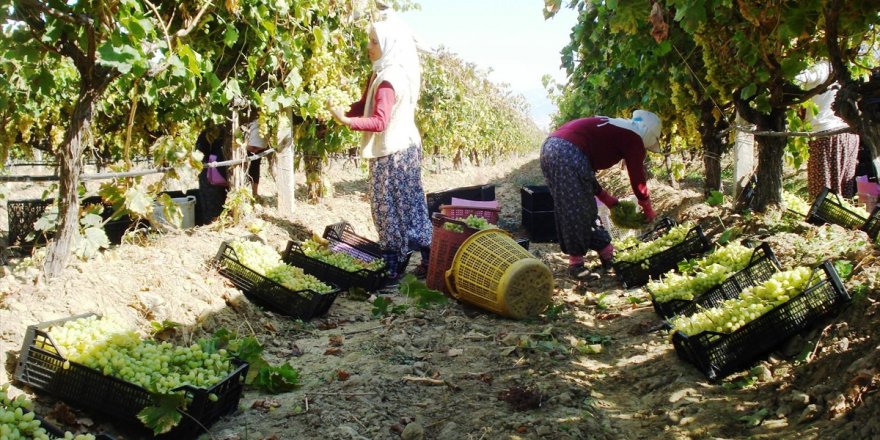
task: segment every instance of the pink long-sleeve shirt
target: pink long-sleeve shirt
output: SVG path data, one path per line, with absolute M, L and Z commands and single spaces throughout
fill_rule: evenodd
M 393 106 L 395 102 L 395 94 L 393 88 L 389 82 L 384 81 L 377 87 L 376 94 L 374 101 L 374 111 L 372 116 L 364 116 L 364 112 L 366 103 L 366 90 L 360 100 L 352 104 L 346 114 L 350 118 L 350 128 L 357 131 L 381 132 L 384 131 L 390 119 Z
M 579 148 L 589 159 L 594 171 L 607 169 L 624 160 L 633 192 L 639 201 L 649 200 L 649 193 L 646 181 L 646 172 L 644 164 L 646 153 L 642 138 L 637 134 L 629 130 L 608 124 L 604 118 L 594 117 L 573 120 L 566 123 L 549 135 L 566 140 Z

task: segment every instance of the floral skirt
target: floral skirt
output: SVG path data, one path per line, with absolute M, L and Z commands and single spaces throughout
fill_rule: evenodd
M 432 236 L 432 226 L 428 217 L 426 201 L 421 178 L 421 168 L 422 150 L 420 145 L 413 145 L 408 148 L 383 157 L 369 159 L 370 181 L 370 198 L 373 221 L 378 233 L 380 244 L 384 250 L 405 254 L 412 250 L 430 247 Z
M 844 133 L 836 135 L 812 140 L 809 143 L 808 174 L 808 190 L 811 199 L 815 199 L 824 187 L 830 188 L 832 192 L 847 197 L 852 197 L 855 192 L 853 181 L 858 160 L 859 139 L 858 135 L 851 133 Z
M 598 208 L 594 197 L 598 187 L 593 170 L 587 156 L 573 144 L 560 138 L 550 137 L 543 144 L 540 156 L 541 168 L 554 202 L 555 220 L 557 235 L 562 252 L 569 255 L 584 255 L 590 250 L 599 250 L 611 243 L 611 237 L 598 218 Z

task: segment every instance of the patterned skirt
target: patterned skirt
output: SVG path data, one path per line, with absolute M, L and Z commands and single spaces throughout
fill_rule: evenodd
M 426 200 L 421 179 L 421 168 L 422 150 L 420 145 L 413 145 L 408 148 L 383 157 L 369 159 L 370 183 L 370 198 L 373 221 L 378 233 L 380 245 L 385 250 L 402 254 L 425 247 L 430 247 L 432 236 L 432 226 L 427 214 Z
M 851 133 L 844 133 L 836 135 L 812 140 L 809 143 L 808 174 L 808 190 L 811 199 L 815 199 L 824 187 L 830 188 L 832 192 L 847 197 L 852 197 L 855 192 L 853 181 L 858 160 L 859 139 L 858 135 Z
M 598 210 L 594 195 L 597 189 L 595 175 L 587 156 L 573 144 L 560 138 L 549 137 L 542 146 L 540 160 L 542 172 L 554 201 L 555 221 L 557 234 L 561 250 L 568 255 L 584 255 L 590 250 L 600 250 L 611 242 L 610 234 L 604 228 L 598 218 Z

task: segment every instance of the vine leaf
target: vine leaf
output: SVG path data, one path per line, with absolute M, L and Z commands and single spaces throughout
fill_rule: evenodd
M 185 407 L 186 399 L 185 395 L 181 393 L 173 393 L 171 394 L 157 394 L 153 396 L 155 405 L 146 407 L 137 414 L 138 419 L 146 426 L 152 429 L 155 435 L 166 433 L 178 425 L 182 418 L 182 414 L 177 409 Z
M 146 192 L 143 188 L 137 187 L 132 187 L 127 190 L 125 194 L 125 204 L 128 211 L 144 216 L 148 215 L 151 211 L 153 200 Z

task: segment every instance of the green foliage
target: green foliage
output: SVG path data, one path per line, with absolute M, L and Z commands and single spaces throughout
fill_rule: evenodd
M 531 150 L 540 144 L 543 135 L 529 117 L 529 107 L 522 96 L 512 94 L 506 86 L 500 86 L 488 81 L 488 72 L 479 69 L 471 63 L 467 63 L 448 51 L 441 49 L 434 54 L 422 54 L 422 88 L 416 116 L 426 154 L 451 156 L 457 165 L 466 159 L 479 164 L 486 159 Z
M 251 385 L 268 392 L 272 394 L 277 394 L 290 391 L 299 386 L 299 373 L 293 366 L 287 363 L 276 366 L 267 366 L 260 369 L 258 374 L 254 381 Z
M 428 288 L 424 282 L 418 279 L 412 274 L 406 274 L 402 279 L 400 285 L 400 292 L 409 298 L 410 301 L 414 302 L 417 307 L 424 308 L 435 305 L 448 303 L 448 298 L 441 292 Z
M 371 312 L 373 316 L 386 316 L 390 314 L 401 314 L 405 312 L 408 306 L 401 304 L 396 304 L 389 298 L 382 297 L 380 296 L 375 299 L 372 304 L 373 305 Z
M 842 280 L 845 281 L 849 279 L 852 273 L 854 267 L 852 262 L 848 260 L 836 260 L 832 263 L 835 269 Z
M 153 430 L 156 435 L 166 433 L 179 424 L 183 416 L 178 409 L 185 408 L 186 402 L 186 395 L 182 393 L 170 393 L 168 394 L 153 394 L 154 401 L 152 406 L 148 406 L 143 409 L 137 414 L 137 418 L 147 427 Z
M 714 190 L 710 192 L 710 196 L 707 198 L 706 203 L 710 206 L 719 206 L 723 204 L 724 200 L 724 194 L 720 191 Z

